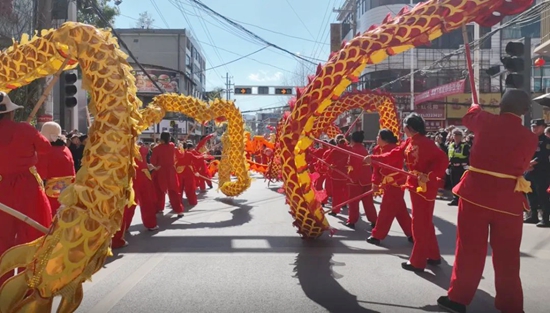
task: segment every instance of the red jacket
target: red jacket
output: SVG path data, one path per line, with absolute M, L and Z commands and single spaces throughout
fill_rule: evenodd
M 538 137 L 527 128 L 522 125 L 522 121 L 520 117 L 508 113 L 496 115 L 484 111 L 478 106 L 473 106 L 463 118 L 462 123 L 475 134 L 475 142 L 470 152 L 470 169 L 465 174 L 458 185 L 454 187 L 453 192 L 465 200 L 481 207 L 507 214 L 522 215 L 522 210 L 527 208 L 526 198 L 523 192 L 515 192 L 516 179 L 500 178 L 484 173 L 475 172 L 472 168 L 508 175 L 514 177 L 522 177 L 527 168 L 538 146 Z M 502 138 L 502 129 L 506 129 L 506 140 Z
M 329 171 L 329 176 L 334 180 L 340 180 L 340 181 L 344 180 L 348 181 L 348 177 L 343 175 L 348 173 L 347 167 L 349 155 L 343 152 L 336 150 L 331 149 L 328 154 L 326 160 L 332 167 Z M 349 146 L 346 144 L 340 144 L 339 147 L 349 150 Z
M 74 181 L 75 171 L 73 157 L 71 151 L 65 146 L 61 146 L 53 145 L 49 153 L 40 155 L 38 158 L 38 162 L 36 168 L 41 178 L 46 181 L 45 188 L 47 196 L 57 198 L 62 191 L 71 183 Z
M 200 167 L 205 166 L 204 159 L 197 157 L 193 150 L 186 150 L 182 151 L 177 149 L 176 156 L 177 154 L 176 163 L 176 167 L 178 173 L 185 177 L 195 177 L 194 174 L 196 173 L 200 173 Z
M 405 184 L 406 179 L 405 175 L 392 171 L 388 169 L 381 168 L 381 167 L 373 163 L 372 167 L 373 171 L 372 180 L 375 185 L 381 185 L 385 177 L 387 181 L 386 183 L 393 186 L 398 186 L 400 187 Z M 391 151 L 398 146 L 395 144 L 386 144 L 385 146 L 381 147 L 377 145 L 373 149 L 373 155 L 379 155 Z M 386 164 L 394 167 L 399 169 L 403 169 L 404 162 L 403 159 L 396 158 L 395 160 L 390 160 Z
M 0 154 L 0 175 L 6 176 L 10 174 L 30 173 L 29 169 L 37 165 L 38 159 L 38 155 L 44 155 L 49 153 L 51 149 L 51 143 L 32 126 L 26 123 L 18 123 L 5 118 L 0 120 Z
M 176 174 L 175 161 L 175 155 L 176 151 L 175 147 L 173 143 L 166 144 L 160 144 L 155 147 L 152 152 L 150 163 L 156 167 L 161 167 L 152 174 L 156 176 L 157 182 L 161 191 L 166 192 L 169 190 L 178 190 L 178 182 Z
M 363 160 L 355 157 L 349 157 L 349 161 L 348 164 L 350 168 L 349 175 L 355 185 L 367 186 L 372 184 L 372 173 L 371 166 L 363 163 Z M 366 148 L 360 143 L 355 143 L 351 146 L 350 150 L 355 153 L 363 156 L 367 156 L 368 152 Z
M 371 160 L 379 161 L 386 164 L 391 164 L 396 163 L 405 158 L 405 163 L 410 172 L 415 172 L 428 175 L 428 181 L 426 185 L 426 190 L 420 190 L 417 177 L 408 176 L 405 187 L 410 189 L 411 191 L 416 192 L 427 200 L 431 201 L 436 198 L 438 190 L 442 185 L 442 180 L 445 175 L 446 170 L 448 166 L 448 157 L 434 142 L 425 136 L 419 134 L 407 139 L 403 144 L 386 153 L 379 155 L 373 155 Z

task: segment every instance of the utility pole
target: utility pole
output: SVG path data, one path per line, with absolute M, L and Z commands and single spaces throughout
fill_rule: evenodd
M 225 92 L 226 90 L 226 100 L 229 101 L 231 97 L 231 93 L 233 92 L 232 88 L 234 84 L 232 83 L 231 79 L 233 78 L 231 75 L 231 78 L 227 72 L 225 77 L 221 77 L 226 79 L 226 87 Z
M 45 29 L 50 29 L 52 26 L 52 18 L 53 0 L 35 0 L 36 4 L 35 9 L 36 7 L 36 29 L 40 34 L 40 30 Z M 51 93 L 50 93 L 40 108 L 37 113 L 37 121 L 36 126 L 39 130 L 45 122 L 53 120 L 53 97 Z M 40 96 L 45 91 L 46 87 L 52 80 L 54 76 L 49 76 L 39 82 L 38 93 Z
M 410 110 L 414 112 L 415 105 L 414 82 L 415 62 L 414 53 L 414 49 L 413 47 L 410 51 L 410 61 L 411 65 L 410 70 L 410 100 L 411 98 L 410 106 Z M 414 5 L 413 0 L 410 0 L 410 4 L 411 8 L 415 6 Z
M 532 74 L 532 54 L 531 37 L 524 37 L 524 54 L 523 58 L 524 60 L 523 83 L 523 89 L 527 92 L 528 96 L 532 94 L 531 82 Z M 528 128 L 533 117 L 533 105 L 531 105 L 529 110 L 524 116 L 524 125 Z

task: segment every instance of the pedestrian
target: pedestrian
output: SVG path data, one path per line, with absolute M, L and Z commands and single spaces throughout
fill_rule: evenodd
M 372 189 L 372 171 L 370 166 L 363 164 L 361 159 L 348 157 L 348 168 L 350 169 L 349 176 L 351 180 L 348 184 L 349 199 L 362 195 Z M 377 219 L 377 212 L 374 205 L 372 193 L 359 200 L 353 201 L 348 204 L 349 217 L 345 225 L 353 230 L 360 217 L 359 210 L 360 203 L 362 203 L 367 219 L 370 223 L 372 228 L 376 227 Z M 351 134 L 351 138 L 352 144 L 350 148 L 350 151 L 363 156 L 369 155 L 367 149 L 363 146 L 364 136 L 364 131 L 357 131 Z
M 442 307 L 452 312 L 464 313 L 474 297 L 483 273 L 489 240 L 492 250 L 492 258 L 495 274 L 495 306 L 498 311 L 509 313 L 523 313 L 523 294 L 520 276 L 520 249 L 523 225 L 523 211 L 527 206 L 525 194 L 530 191 L 529 183 L 524 179 L 523 174 L 530 165 L 531 159 L 537 147 L 537 137 L 522 125 L 522 115 L 528 112 L 531 101 L 530 95 L 520 89 L 509 89 L 504 94 L 500 103 L 500 114 L 496 115 L 483 111 L 478 104 L 473 104 L 461 122 L 476 135 L 476 147 L 471 151 L 469 168 L 460 182 L 452 191 L 459 196 L 455 261 L 453 268 L 448 295 L 439 298 L 437 302 Z M 506 140 L 501 140 L 503 129 L 507 134 Z
M 432 265 L 438 265 L 442 262 L 433 224 L 433 215 L 436 195 L 442 183 L 448 163 L 447 155 L 426 136 L 425 120 L 419 115 L 412 112 L 404 121 L 404 132 L 408 138 L 403 144 L 389 152 L 379 155 L 368 155 L 364 160 L 368 165 L 373 160 L 385 163 L 395 163 L 404 158 L 409 172 L 414 173 L 416 177 L 408 176 L 404 187 L 409 189 L 412 205 L 412 232 L 414 240 L 414 244 L 409 262 L 402 263 L 402 269 L 417 272 L 423 272 L 427 264 Z
M 376 225 L 372 231 L 372 235 L 367 240 L 367 242 L 377 245 L 387 237 L 394 219 L 396 219 L 410 242 L 414 243 L 411 226 L 412 222 L 404 198 L 404 190 L 400 187 L 405 184 L 406 177 L 402 174 L 385 169 L 373 164 L 373 168 L 372 181 L 374 189 L 382 189 L 383 191 L 378 218 Z M 395 148 L 398 141 L 394 134 L 388 129 L 381 129 L 378 134 L 377 139 L 377 145 L 373 150 L 373 155 L 380 155 L 391 151 Z M 388 165 L 401 169 L 404 163 L 402 158 L 396 158 L 394 163 L 388 163 Z
M 44 180 L 45 186 L 45 192 L 48 198 L 50 204 L 52 216 L 55 216 L 60 205 L 58 199 L 62 191 L 75 181 L 75 170 L 73 157 L 71 152 L 66 146 L 65 139 L 62 135 L 61 126 L 55 122 L 48 122 L 43 124 L 41 130 L 41 134 L 49 140 L 52 147 L 49 153 L 38 155 L 37 170 L 40 176 Z
M 35 167 L 38 161 L 38 157 L 50 152 L 51 148 L 50 141 L 38 132 L 34 127 L 27 123 L 19 123 L 14 121 L 15 111 L 24 107 L 13 103 L 5 92 L 0 92 L 0 203 L 5 205 L 29 217 L 47 228 L 51 225 L 52 217 L 50 204 L 44 190 L 43 182 Z M 19 244 L 29 243 L 45 235 L 31 226 L 7 214 L 0 211 L 0 256 L 9 249 Z M 8 277 L 14 276 L 11 271 L 0 278 L 0 287 Z
M 448 147 L 449 169 L 448 167 L 447 173 L 450 177 L 451 183 L 451 189 L 455 187 L 459 182 L 462 176 L 467 169 L 469 164 L 470 147 L 467 143 L 463 141 L 463 132 L 457 128 L 452 131 L 453 137 L 453 141 Z M 458 197 L 455 195 L 453 195 L 453 200 L 447 205 L 452 206 L 458 206 Z
M 550 227 L 550 198 L 546 191 L 550 186 L 550 140 L 545 136 L 544 132 L 547 125 L 544 119 L 536 119 L 531 121 L 531 129 L 534 134 L 538 136 L 538 147 L 533 157 L 525 175 L 526 179 L 531 182 L 532 192 L 527 194 L 530 207 L 531 210 L 528 217 L 524 221 L 524 223 L 533 224 L 537 224 L 537 227 Z M 539 210 L 542 214 L 542 220 L 539 221 Z

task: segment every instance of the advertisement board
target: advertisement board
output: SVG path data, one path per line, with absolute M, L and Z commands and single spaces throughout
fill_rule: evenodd
M 170 93 L 179 93 L 179 74 L 175 71 L 152 69 L 146 69 L 147 72 L 151 77 L 165 92 Z M 134 74 L 136 78 L 136 86 L 138 90 L 138 93 L 151 93 L 158 94 L 162 93 L 158 89 L 142 70 L 135 70 Z
M 447 104 L 447 119 L 461 119 L 467 112 L 472 102 L 471 94 L 462 93 L 464 94 L 460 94 L 448 96 L 445 101 L 452 104 Z M 479 96 L 479 101 L 481 105 L 485 105 L 483 109 L 491 113 L 495 114 L 499 114 L 499 109 L 498 105 L 500 101 L 501 97 L 501 93 L 480 93 Z

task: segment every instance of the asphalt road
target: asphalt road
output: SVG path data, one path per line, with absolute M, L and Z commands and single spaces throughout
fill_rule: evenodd
M 159 217 L 160 232 L 150 232 L 144 229 L 137 213 L 127 239 L 131 245 L 115 251 L 115 255 L 84 287 L 84 299 L 77 312 L 103 313 L 200 312 L 442 312 L 436 305 L 436 299 L 446 293 L 454 257 L 456 226 L 456 207 L 448 207 L 445 201 L 437 201 L 434 219 L 444 263 L 438 267 L 431 267 L 426 273 L 418 274 L 402 270 L 400 265 L 409 255 L 411 247 L 395 221 L 389 236 L 379 248 L 365 242 L 370 228 L 364 221 L 358 224 L 356 230 L 347 229 L 340 219 L 329 216 L 329 223 L 340 230 L 332 237 L 326 235 L 314 241 L 304 241 L 297 235 L 283 197 L 277 190 L 282 184 L 272 185 L 270 189 L 259 177 L 247 192 L 235 199 L 228 199 L 213 189 L 200 196 L 199 204 L 179 220 L 169 214 Z M 547 312 L 550 250 L 550 230 L 527 225 L 524 230 L 522 249 L 522 276 L 525 298 L 525 313 Z M 483 279 L 469 312 L 494 313 L 494 274 L 489 251 Z

